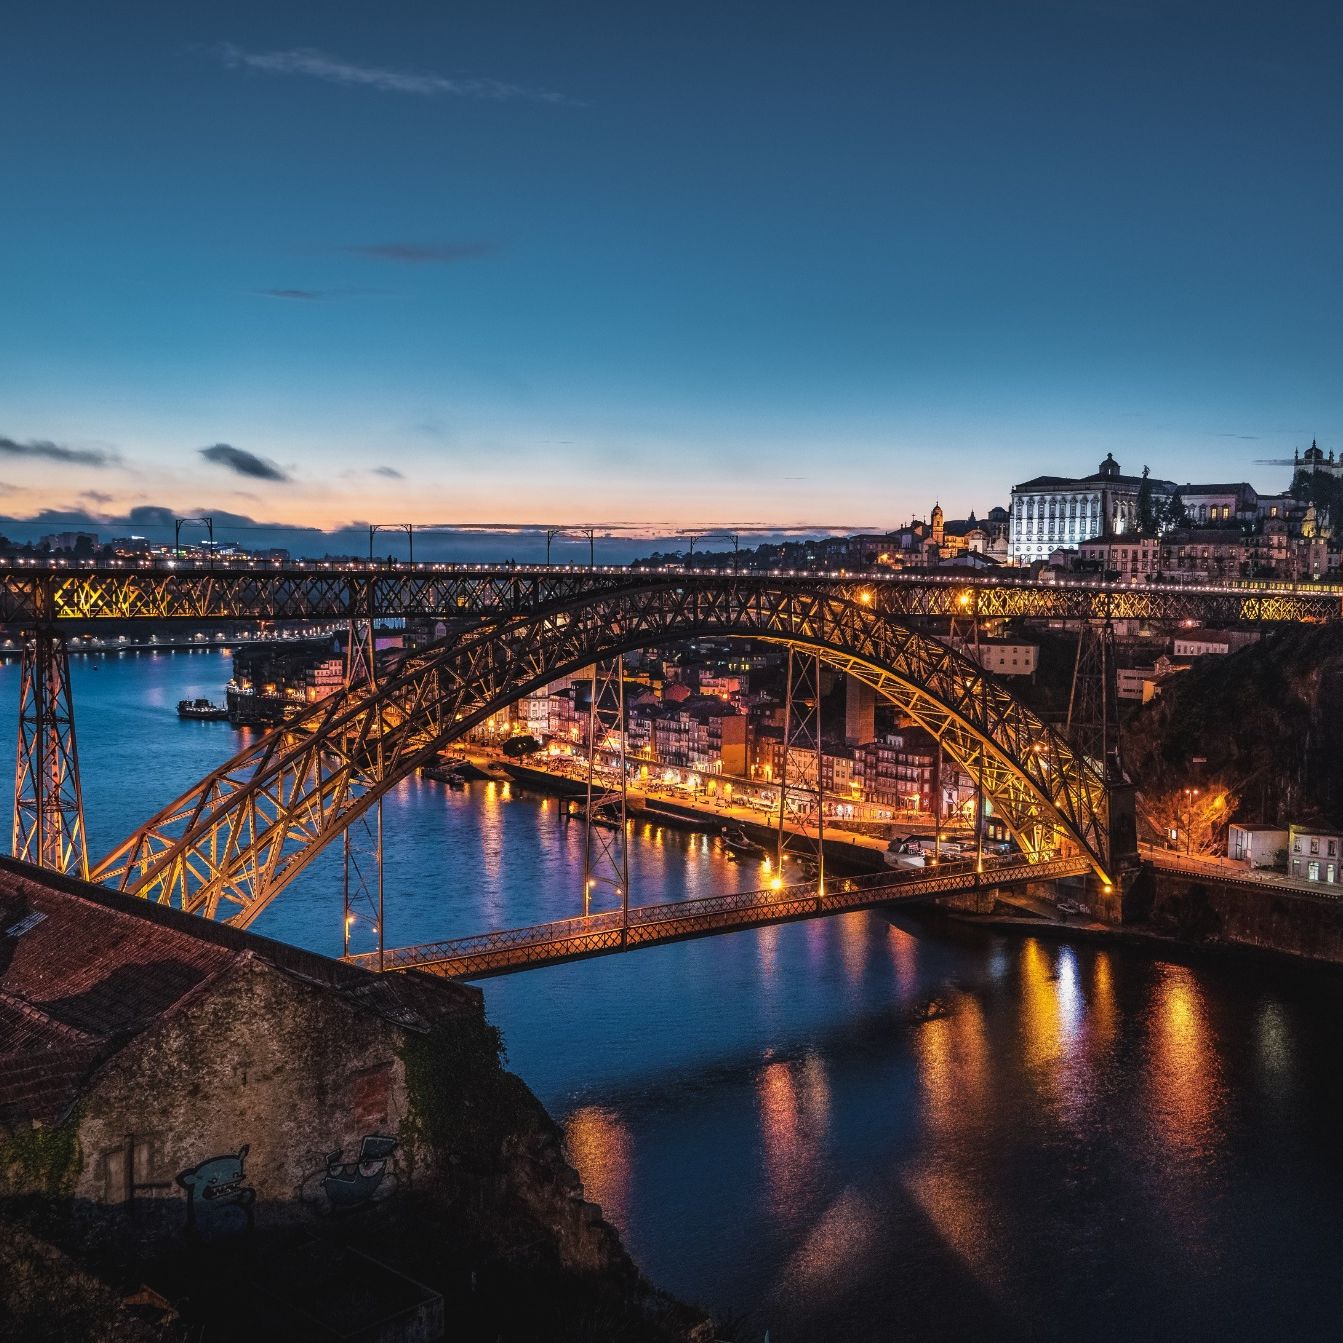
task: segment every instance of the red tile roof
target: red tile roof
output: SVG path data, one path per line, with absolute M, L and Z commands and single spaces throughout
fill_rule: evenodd
M 244 957 L 259 957 L 278 969 L 339 993 L 348 1002 L 415 1030 L 480 1001 L 476 991 L 423 975 L 380 977 L 363 969 L 0 857 L 0 1128 L 56 1120 L 66 1111 L 93 1070 L 152 1023 L 169 1014 Z

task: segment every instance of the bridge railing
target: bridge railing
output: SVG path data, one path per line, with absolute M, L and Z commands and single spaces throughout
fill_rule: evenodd
M 618 910 L 531 926 L 387 950 L 383 962 L 387 970 L 433 966 L 445 973 L 469 976 L 506 968 L 559 960 L 752 925 L 857 909 L 892 898 L 911 898 L 950 894 L 1012 881 L 1045 880 L 1082 874 L 1090 868 L 1085 859 L 1064 856 L 1033 863 L 1017 855 L 986 860 L 980 868 L 970 859 L 924 868 L 899 869 L 833 880 L 820 895 L 813 884 L 805 883 L 630 908 L 627 924 Z M 359 953 L 349 959 L 370 966 L 377 964 L 376 953 Z

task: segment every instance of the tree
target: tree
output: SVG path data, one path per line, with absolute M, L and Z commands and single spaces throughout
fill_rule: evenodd
M 1167 843 L 1180 852 L 1205 856 L 1219 853 L 1222 848 L 1224 831 L 1238 800 L 1222 783 L 1211 781 L 1203 785 L 1180 787 L 1161 792 L 1144 789 L 1144 805 L 1160 842 Z

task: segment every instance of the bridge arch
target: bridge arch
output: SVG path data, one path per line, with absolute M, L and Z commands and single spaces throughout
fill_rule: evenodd
M 332 697 L 251 744 L 143 825 L 95 868 L 92 877 L 133 893 L 246 927 L 316 854 L 393 785 L 500 709 L 552 681 L 636 648 L 703 637 L 749 637 L 816 651 L 828 665 L 861 679 L 933 733 L 960 768 L 983 781 L 987 796 L 1028 855 L 1043 859 L 1060 844 L 1084 853 L 1102 880 L 1109 882 L 1109 793 L 1097 763 L 1084 757 L 975 662 L 880 610 L 860 586 L 811 593 L 765 581 L 697 583 L 673 577 L 577 598 L 544 611 L 488 623 L 413 656 L 383 686 Z

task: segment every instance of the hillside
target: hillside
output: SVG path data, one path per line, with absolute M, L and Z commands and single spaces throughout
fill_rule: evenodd
M 1175 678 L 1160 698 L 1138 709 L 1124 728 L 1125 763 L 1146 794 L 1168 794 L 1217 781 L 1238 798 L 1234 819 L 1272 822 L 1318 818 L 1343 827 L 1343 625 L 1293 627 L 1228 657 L 1203 657 L 1190 671 Z M 1194 765 L 1195 757 L 1206 757 L 1206 765 Z

